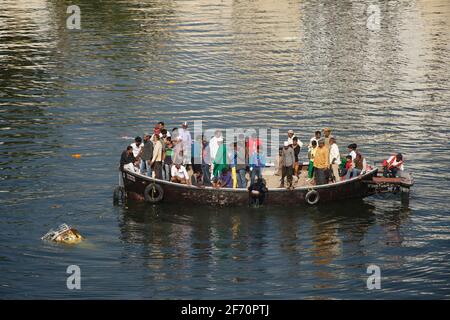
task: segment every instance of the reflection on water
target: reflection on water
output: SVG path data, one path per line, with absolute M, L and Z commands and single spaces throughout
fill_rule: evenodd
M 82 30 L 65 29 L 69 1 L 43 0 L 2 0 L 0 16 L 0 298 L 81 297 L 64 289 L 67 264 L 80 264 L 84 275 L 82 298 L 366 298 L 449 297 L 449 217 L 445 205 L 450 185 L 448 158 L 450 71 L 450 2 L 443 0 L 392 1 L 380 3 L 381 30 L 368 31 L 366 10 L 371 1 L 274 1 L 148 0 L 76 1 L 82 12 Z M 147 132 L 156 121 L 164 120 L 169 128 L 201 118 L 205 129 L 230 127 L 294 129 L 304 144 L 316 129 L 331 126 L 343 153 L 347 144 L 355 141 L 370 161 L 401 150 L 417 182 L 409 198 L 386 194 L 351 203 L 346 202 L 311 208 L 214 209 L 185 207 L 181 205 L 112 207 L 111 196 L 120 152 L 130 141 L 124 138 Z M 40 243 L 39 238 L 49 229 L 63 222 L 76 226 L 89 240 L 89 246 L 63 247 Z M 366 290 L 366 266 L 377 263 L 383 274 L 382 290 L 375 292 Z M 78 160 L 70 156 L 74 152 L 82 155 Z M 305 149 L 299 156 L 306 161 Z

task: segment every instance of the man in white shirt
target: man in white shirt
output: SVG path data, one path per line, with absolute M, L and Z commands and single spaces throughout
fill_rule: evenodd
M 133 149 L 133 156 L 136 158 L 138 158 L 140 155 L 142 149 L 144 145 L 142 143 L 142 138 L 138 136 L 138 137 L 135 138 L 135 142 L 131 144 L 131 145 Z
M 296 135 L 295 135 L 293 130 L 291 129 L 289 130 L 288 131 L 288 136 L 287 141 L 289 146 L 292 146 L 293 144 L 293 139 L 296 138 Z M 303 143 L 297 138 L 297 144 L 301 147 L 299 148 L 303 147 Z
M 217 152 L 219 148 L 219 141 L 218 143 L 219 138 L 222 138 L 222 133 L 220 130 L 216 130 L 215 133 L 215 135 L 211 138 L 209 142 L 209 146 L 210 152 L 209 151 L 210 159 L 210 164 L 211 172 L 213 172 L 213 163 L 216 156 Z M 212 175 L 211 178 L 213 177 Z
M 183 164 L 186 165 L 191 164 L 191 149 L 192 139 L 191 134 L 188 129 L 188 125 L 187 122 L 183 122 L 182 127 L 183 128 L 178 129 L 178 138 L 181 142 L 182 146 L 183 158 Z
M 171 181 L 177 183 L 186 184 L 190 184 L 190 181 L 189 176 L 185 167 L 178 162 L 176 164 L 172 165 L 171 172 Z
M 340 181 L 339 170 L 339 166 L 341 163 L 340 155 L 338 146 L 336 143 L 336 138 L 332 136 L 330 136 L 330 140 L 329 141 L 330 143 L 329 160 L 333 174 L 335 178 L 335 182 L 339 182 Z
M 309 152 L 313 149 L 312 146 L 312 142 L 315 141 L 316 141 L 316 145 L 318 145 L 319 138 L 320 140 L 321 138 L 321 132 L 322 131 L 318 130 L 316 131 L 315 132 L 315 136 L 311 138 L 308 146 L 308 152 Z

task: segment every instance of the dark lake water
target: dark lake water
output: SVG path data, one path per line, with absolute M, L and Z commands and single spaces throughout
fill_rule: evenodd
M 369 1 L 261 1 L 165 1 L 75 1 L 81 7 L 81 30 L 66 29 L 67 7 L 73 1 L 45 0 L 0 0 L 0 298 L 160 298 L 164 299 L 249 298 L 300 299 L 307 298 L 356 299 L 450 298 L 449 136 L 450 118 L 450 1 L 444 0 L 380 1 L 380 30 L 367 28 Z M 112 206 L 112 191 L 117 183 L 117 166 L 121 151 L 131 142 L 130 138 L 149 130 L 160 119 L 172 128 L 184 121 L 204 120 L 204 128 L 227 127 L 295 129 L 300 139 L 305 143 L 316 129 L 331 126 L 342 150 L 349 143 L 356 142 L 367 157 L 374 161 L 401 150 L 416 181 L 408 202 L 394 194 L 316 207 L 241 209 L 187 207 L 180 203 L 157 206 L 140 205 Z M 65 222 L 78 228 L 88 240 L 77 246 L 57 245 L 40 241 L 41 235 Z M 381 268 L 381 290 L 366 289 L 366 267 L 374 263 Z M 73 264 L 80 266 L 82 290 L 66 289 L 66 267 Z M 81 159 L 70 157 L 79 152 Z

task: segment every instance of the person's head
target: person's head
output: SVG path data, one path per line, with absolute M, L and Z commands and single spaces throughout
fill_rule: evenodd
M 315 137 L 316 139 L 320 139 L 321 137 L 321 132 L 322 131 L 319 130 L 315 131 Z
M 322 139 L 319 139 L 318 144 L 319 148 L 320 148 L 324 147 L 325 143 L 325 139 L 324 138 L 320 138 Z
M 331 133 L 331 129 L 329 128 L 325 128 L 323 129 L 324 135 L 324 136 L 328 138 L 329 137 Z
M 346 161 L 349 162 L 353 161 L 352 160 L 352 156 L 351 155 L 347 155 L 346 157 Z
M 172 141 L 171 137 L 166 137 L 166 140 L 167 144 L 171 144 L 172 142 Z
M 136 145 L 139 146 L 142 142 L 142 138 L 139 136 L 137 136 L 134 141 L 135 141 Z
M 311 143 L 312 147 L 315 148 L 317 147 L 317 141 L 315 140 L 314 139 Z
M 167 130 L 163 128 L 160 130 L 160 132 L 162 136 L 162 137 L 166 138 L 167 136 Z
M 398 162 L 403 160 L 403 157 L 401 153 L 398 153 L 396 156 L 396 161 L 398 161 Z
M 295 137 L 293 139 L 293 144 L 295 147 L 298 143 L 298 139 L 299 138 Z
M 349 145 L 348 146 L 349 151 L 355 151 L 357 148 L 357 144 L 353 143 Z
M 160 122 L 159 121 L 157 125 L 161 130 L 164 129 L 165 125 L 165 123 L 161 121 Z
M 157 135 L 158 137 L 161 132 L 160 128 L 157 126 L 154 128 L 154 135 L 156 136 Z
M 288 131 L 288 137 L 290 138 L 294 135 L 294 131 L 291 129 L 289 130 Z
M 330 141 L 329 139 L 330 144 L 332 144 L 336 143 L 336 138 L 334 136 L 330 136 Z
M 187 129 L 188 125 L 188 124 L 185 120 L 182 124 L 182 128 L 185 129 Z
M 283 145 L 284 147 L 284 149 L 288 149 L 289 147 L 289 142 L 287 141 L 285 141 Z
M 147 133 L 144 137 L 144 141 L 147 142 L 150 140 L 151 136 L 148 134 Z
M 362 154 L 358 152 L 356 155 L 355 160 L 361 160 L 362 158 Z
M 127 149 L 126 150 L 128 154 L 131 154 L 133 150 L 132 146 L 127 146 Z
M 279 155 L 281 156 L 282 155 L 283 147 L 279 147 Z

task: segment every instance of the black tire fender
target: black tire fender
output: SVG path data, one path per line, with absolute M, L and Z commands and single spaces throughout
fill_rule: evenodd
M 305 199 L 308 204 L 313 205 L 317 204 L 319 202 L 320 198 L 320 197 L 319 193 L 315 190 L 309 190 L 305 196 Z
M 144 191 L 144 197 L 146 202 L 153 203 L 157 203 L 163 200 L 164 195 L 164 191 L 162 187 L 159 185 L 155 183 L 150 183 L 152 184 L 147 185 Z

